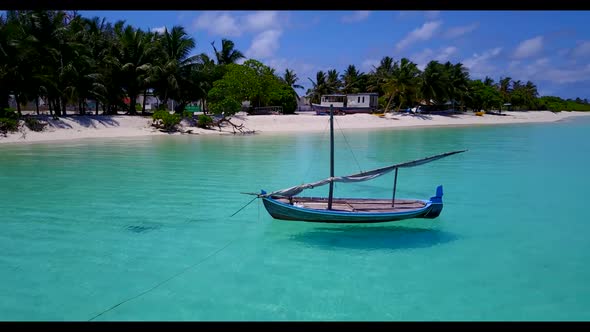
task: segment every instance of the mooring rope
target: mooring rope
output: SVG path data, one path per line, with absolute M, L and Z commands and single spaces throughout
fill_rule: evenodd
M 88 321 L 92 321 L 106 313 L 111 311 L 116 308 L 124 304 L 140 297 L 152 291 L 166 283 L 172 280 L 194 268 L 198 266 L 204 262 L 222 251 L 228 247 L 238 239 L 244 233 L 238 232 L 238 236 L 228 242 L 223 246 L 205 257 L 170 277 L 160 282 L 148 289 L 124 300 L 112 306 L 89 319 Z M 259 197 L 255 197 L 253 199 L 229 217 L 233 217 L 235 215 Z
M 240 237 L 236 237 L 224 245 L 224 246 L 205 257 L 176 274 L 162 281 L 150 288 L 138 294 L 118 303 L 107 309 L 101 312 L 88 320 L 88 321 L 92 321 L 106 313 L 124 304 L 140 297 L 154 290 L 162 285 L 179 276 L 187 272 L 193 268 L 196 267 L 225 249 Z

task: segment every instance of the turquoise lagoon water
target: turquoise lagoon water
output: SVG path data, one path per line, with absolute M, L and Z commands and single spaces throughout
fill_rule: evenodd
M 445 185 L 445 206 L 441 217 L 367 226 L 318 224 L 272 220 L 260 202 L 254 202 L 233 217 L 229 217 L 252 198 L 239 193 L 279 189 L 328 176 L 328 135 L 319 133 L 242 136 L 185 136 L 95 140 L 0 146 L 0 320 L 167 320 L 577 320 L 590 320 L 590 221 L 587 211 L 590 182 L 590 118 L 578 119 L 557 123 L 474 127 L 360 131 L 336 132 L 336 173 L 340 175 L 453 150 L 466 148 L 470 151 L 416 168 L 400 170 L 397 197 L 429 198 L 438 184 Z M 335 185 L 337 196 L 391 197 L 392 174 L 361 184 Z M 327 188 L 317 188 L 309 194 L 326 194 Z M 108 311 L 104 311 L 129 298 L 134 298 Z

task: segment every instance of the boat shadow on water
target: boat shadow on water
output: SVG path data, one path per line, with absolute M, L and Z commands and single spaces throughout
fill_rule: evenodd
M 457 239 L 456 235 L 439 229 L 402 226 L 339 226 L 335 227 L 323 227 L 304 232 L 291 236 L 291 239 L 304 244 L 325 249 L 334 249 L 341 248 L 357 250 L 387 250 L 410 249 L 427 248 L 451 242 Z

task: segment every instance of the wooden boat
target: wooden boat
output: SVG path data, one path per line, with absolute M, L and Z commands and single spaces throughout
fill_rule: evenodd
M 436 189 L 435 195 L 428 200 L 416 199 L 395 199 L 398 169 L 418 166 L 452 155 L 465 152 L 464 150 L 449 152 L 413 161 L 388 166 L 352 175 L 334 177 L 334 147 L 333 108 L 330 113 L 330 140 L 331 144 L 330 177 L 313 183 L 304 184 L 268 193 L 263 190 L 256 195 L 263 200 L 264 207 L 271 216 L 276 219 L 331 223 L 372 223 L 396 221 L 413 218 L 435 218 L 439 216 L 443 208 L 443 188 L 440 184 Z M 333 183 L 338 182 L 358 182 L 370 180 L 393 171 L 395 172 L 393 188 L 393 194 L 391 199 L 357 198 L 333 198 Z M 329 184 L 329 197 L 304 197 L 296 196 L 305 190 L 318 187 Z

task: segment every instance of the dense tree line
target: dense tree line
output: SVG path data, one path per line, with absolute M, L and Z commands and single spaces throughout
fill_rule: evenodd
M 175 111 L 181 114 L 187 104 L 199 102 L 203 109 L 215 113 L 233 113 L 240 109 L 242 101 L 249 100 L 252 106 L 282 106 L 286 113 L 293 112 L 297 105 L 297 89 L 302 88 L 296 73 L 289 69 L 279 75 L 271 68 L 253 59 L 237 64 L 244 56 L 230 40 L 223 39 L 220 45 L 211 44 L 214 56 L 210 58 L 206 53 L 194 54 L 196 42 L 180 25 L 159 33 L 139 29 L 120 21 L 113 23 L 99 17 L 85 18 L 75 12 L 35 10 L 31 11 L 7 11 L 6 17 L 0 15 L 0 113 L 8 108 L 11 95 L 16 101 L 16 113 L 21 114 L 21 106 L 34 101 L 38 112 L 40 99 L 54 116 L 66 115 L 66 106 L 75 105 L 79 113 L 114 114 L 121 110 L 129 114 L 145 113 L 145 95 L 154 94 L 165 105 L 170 99 L 175 102 Z M 483 80 L 471 80 L 467 69 L 460 63 L 430 61 L 423 70 L 407 58 L 396 61 L 387 55 L 368 73 L 362 73 L 352 64 L 341 74 L 334 69 L 317 73 L 307 94 L 313 102 L 319 102 L 320 95 L 334 93 L 377 92 L 380 97 L 381 108 L 385 110 L 398 110 L 420 104 L 438 107 L 445 104 L 461 110 L 486 110 L 497 109 L 508 103 L 515 109 L 587 110 L 589 106 L 586 100 L 566 100 L 556 97 L 540 97 L 533 81 L 522 82 L 505 76 L 496 82 L 487 77 Z M 142 105 L 136 105 L 137 96 L 144 96 Z M 94 101 L 92 109 L 88 109 L 88 101 Z
M 32 11 L 8 11 L 6 17 L 0 17 L 0 109 L 7 109 L 10 95 L 16 100 L 17 113 L 21 114 L 21 105 L 32 102 L 44 101 L 52 115 L 60 116 L 66 114 L 66 105 L 76 105 L 80 114 L 91 112 L 109 114 L 124 111 L 129 114 L 145 113 L 145 95 L 152 93 L 166 104 L 170 99 L 176 103 L 175 111 L 181 113 L 188 103 L 199 102 L 204 109 L 208 109 L 209 94 L 217 82 L 231 74 L 236 62 L 244 57 L 231 40 L 223 39 L 219 49 L 213 42 L 214 59 L 204 53 L 193 55 L 196 43 L 180 25 L 159 33 L 142 30 L 126 24 L 122 21 L 112 23 L 103 18 L 85 18 L 73 12 L 36 10 Z M 287 97 L 264 100 L 265 94 L 259 92 L 258 106 L 266 106 L 265 102 L 285 102 L 293 112 L 297 93 L 286 83 L 295 84 L 296 77 L 292 71 L 286 71 L 284 78 L 271 73 L 275 89 L 286 91 Z M 135 105 L 139 95 L 144 95 L 144 105 Z M 93 110 L 86 109 L 88 100 L 95 101 Z
M 497 83 L 489 76 L 483 80 L 471 79 L 467 69 L 460 63 L 430 61 L 422 71 L 410 60 L 406 58 L 396 61 L 387 55 L 368 73 L 362 73 L 352 64 L 341 74 L 334 70 L 316 72 L 315 80 L 309 78 L 312 86 L 307 92 L 313 103 L 318 103 L 321 95 L 338 93 L 377 92 L 380 97 L 380 107 L 385 110 L 406 108 L 421 105 L 431 106 L 439 108 L 446 104 L 449 107 L 462 110 L 495 110 L 504 109 L 551 110 L 555 111 L 568 110 L 590 110 L 587 100 L 564 100 L 558 97 L 539 97 L 536 85 L 530 81 L 524 82 L 507 77 L 501 77 Z

